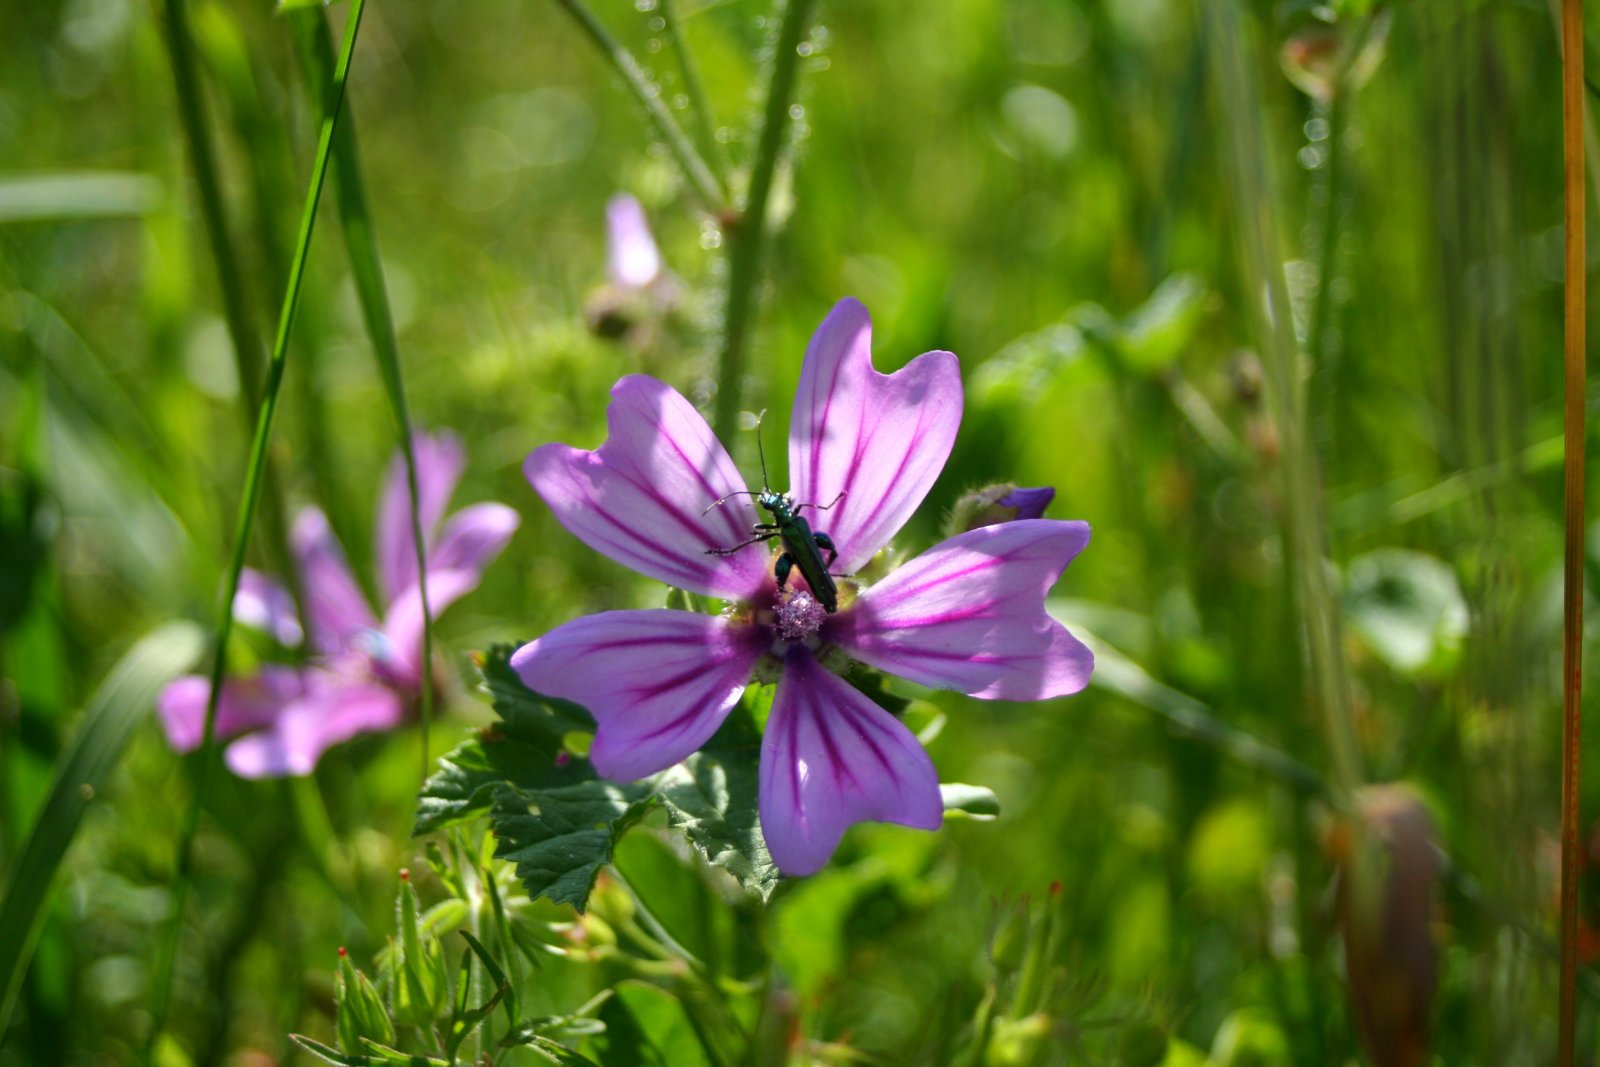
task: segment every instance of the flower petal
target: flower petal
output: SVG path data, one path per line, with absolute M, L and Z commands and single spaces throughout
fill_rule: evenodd
M 759 803 L 760 819 L 768 849 L 779 868 L 790 875 L 807 875 L 825 866 L 848 826 L 867 820 L 891 822 L 922 829 L 936 829 L 943 820 L 937 771 L 916 738 L 903 724 L 818 663 L 807 649 L 795 645 L 787 656 L 761 749 Z
M 859 595 L 847 614 L 839 616 L 830 637 L 856 658 L 869 665 L 928 686 L 958 690 L 984 699 L 1035 700 L 1077 692 L 1087 684 L 1093 667 L 1093 654 L 1044 611 L 1044 598 L 1070 560 L 1088 543 L 1090 532 L 1087 523 L 1028 519 L 979 528 L 953 537 L 917 557 Z
M 962 395 L 958 361 L 951 352 L 925 352 L 891 375 L 874 371 L 871 359 L 871 322 L 864 306 L 851 298 L 838 302 L 814 335 L 807 351 L 792 416 L 789 452 L 791 495 L 800 503 L 826 505 L 845 494 L 833 507 L 810 518 L 813 525 L 830 536 L 840 552 L 834 568 L 849 573 L 861 567 L 896 534 L 928 493 L 951 451 L 961 419 Z
M 257 674 L 225 681 L 220 696 L 215 727 L 216 736 L 222 738 L 270 725 L 284 708 L 303 695 L 305 688 L 300 671 L 285 666 L 265 665 Z M 163 688 L 156 701 L 157 711 L 170 745 L 177 752 L 190 752 L 202 743 L 207 700 L 210 692 L 210 679 L 197 675 L 179 677 Z
M 429 570 L 464 570 L 479 574 L 501 551 L 520 525 L 520 516 L 512 508 L 496 503 L 479 503 L 465 508 L 451 515 L 444 524 L 439 541 L 428 554 Z
M 229 767 L 242 778 L 262 778 L 309 775 L 326 750 L 361 733 L 389 730 L 401 724 L 406 714 L 400 697 L 391 689 L 375 682 L 355 681 L 323 671 L 307 671 L 309 685 L 305 695 L 284 708 L 267 730 L 247 735 L 229 746 L 224 756 Z
M 770 554 L 755 546 L 724 556 L 707 554 L 746 541 L 757 518 L 749 496 L 735 496 L 707 513 L 712 502 L 745 490 L 736 466 L 693 406 L 672 388 L 648 376 L 630 375 L 616 383 L 607 413 L 609 438 L 597 451 L 586 451 L 559 444 L 543 445 L 526 458 L 525 474 L 565 528 L 595 550 L 640 573 L 693 592 L 732 599 L 751 596 L 762 585 Z
M 281 645 L 291 648 L 299 645 L 303 639 L 294 601 L 285 587 L 276 580 L 247 566 L 242 572 L 239 585 L 233 604 L 233 615 L 238 621 L 268 634 Z
M 376 620 L 346 561 L 344 554 L 323 513 L 318 508 L 306 508 L 297 515 L 291 537 L 293 550 L 299 563 L 301 583 L 306 601 L 306 615 L 312 630 L 312 644 L 319 651 L 330 654 L 340 651 L 363 631 L 376 627 Z
M 627 289 L 643 289 L 661 274 L 662 265 L 659 251 L 651 234 L 643 208 L 637 199 L 628 194 L 617 194 L 607 202 L 607 268 L 610 279 L 617 286 Z
M 516 651 L 510 663 L 534 691 L 582 704 L 596 720 L 597 730 L 589 757 L 599 774 L 617 780 L 632 780 L 652 775 L 682 760 L 710 738 L 742 694 L 765 643 L 759 630 L 700 613 L 662 609 L 606 612 L 573 620 Z
M 379 674 L 402 686 L 420 685 L 422 655 L 423 618 L 421 593 L 418 585 L 414 584 L 391 604 L 383 622 L 381 635 L 370 635 L 364 649 L 371 657 Z M 427 587 L 428 605 L 435 619 L 457 599 L 476 588 L 480 581 L 480 573 L 470 570 L 429 570 Z
M 388 464 L 379 503 L 375 535 L 376 565 L 382 594 L 386 600 L 392 600 L 417 580 L 416 553 L 410 514 L 410 499 L 404 456 L 398 450 Z M 416 433 L 412 439 L 417 472 L 420 523 L 426 544 L 431 544 L 446 506 L 459 480 L 465 464 L 464 450 L 459 439 L 448 432 L 434 435 Z

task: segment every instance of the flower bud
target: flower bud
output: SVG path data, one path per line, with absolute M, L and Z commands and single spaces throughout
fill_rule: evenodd
M 990 951 L 991 959 L 995 967 L 1002 975 L 1013 973 L 1020 968 L 1028 942 L 1029 918 L 1028 899 L 1024 897 L 1013 903 L 1004 906 L 991 941 Z
M 950 533 L 955 534 L 1014 520 L 1040 518 L 1056 492 L 1052 487 L 1020 488 L 1011 483 L 999 483 L 970 492 L 959 499 L 953 511 Z
M 395 1032 L 381 997 L 369 979 L 355 967 L 342 946 L 339 950 L 339 966 L 336 984 L 337 1028 L 338 1040 L 343 1051 L 353 1054 L 365 1052 L 360 1039 L 365 1038 L 384 1044 L 393 1044 Z
M 402 870 L 400 888 L 397 901 L 398 923 L 401 936 L 402 958 L 395 986 L 395 1010 L 397 1019 L 404 1024 L 425 1027 L 431 1025 L 441 1012 L 448 996 L 449 982 L 442 950 L 436 938 L 424 935 L 421 925 L 417 895 L 406 870 Z
M 1430 1061 L 1431 1015 L 1439 977 L 1439 950 L 1432 932 L 1441 872 L 1432 821 L 1418 797 L 1404 786 L 1382 785 L 1365 788 L 1356 798 L 1358 823 L 1336 827 L 1330 837 L 1339 867 L 1338 918 L 1344 940 L 1349 993 L 1357 1028 L 1374 1067 L 1416 1067 Z

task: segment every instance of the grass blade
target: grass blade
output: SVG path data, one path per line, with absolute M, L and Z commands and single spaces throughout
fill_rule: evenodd
M 638 62 L 609 32 L 580 0 L 558 0 L 607 58 L 642 105 L 707 210 L 715 213 L 727 202 L 727 194 L 677 122 Z
M 147 174 L 116 172 L 18 174 L 0 178 L 0 223 L 48 220 L 73 220 L 138 216 L 148 213 L 160 202 L 162 191 L 160 182 Z
M 742 403 L 742 389 L 747 341 L 755 313 L 756 295 L 767 231 L 767 205 L 779 157 L 783 149 L 791 119 L 790 108 L 798 73 L 800 42 L 808 34 L 815 0 L 788 0 L 782 7 L 760 133 L 745 202 L 734 226 L 729 227 L 728 281 L 722 349 L 719 353 L 713 427 L 723 442 L 732 441 Z
M 134 729 L 144 720 L 161 686 L 192 665 L 204 649 L 204 632 L 195 624 L 175 621 L 140 639 L 117 663 L 93 695 L 72 746 L 63 759 L 44 806 L 12 868 L 12 879 L 0 908 L 0 1033 L 5 1032 L 42 924 L 55 873 L 75 835 L 85 810 L 118 760 Z
M 411 530 L 416 556 L 419 591 L 423 617 L 422 688 L 420 705 L 422 742 L 422 781 L 430 775 L 429 734 L 434 711 L 433 656 L 434 627 L 427 585 L 426 544 L 420 518 L 418 481 L 410 418 L 403 381 L 398 340 L 364 186 L 353 117 L 347 114 L 334 133 L 335 198 L 365 328 L 371 341 L 398 434 L 406 470 Z M 322 105 L 324 119 L 332 105 L 325 91 L 333 77 L 335 68 L 331 36 L 321 9 L 296 12 L 291 16 L 296 44 L 309 84 L 309 91 Z
M 192 848 L 215 754 L 217 713 L 233 619 L 232 604 L 237 594 L 266 471 L 267 450 L 286 364 L 288 342 L 296 313 L 320 198 L 331 156 L 331 148 L 365 0 L 352 0 L 346 31 L 330 95 L 329 107 L 320 128 L 318 143 L 256 425 L 233 541 L 233 551 L 227 583 L 221 600 L 195 791 L 178 848 L 178 868 L 174 883 L 173 913 L 158 962 L 151 1008 L 152 1023 L 144 1053 L 145 1063 L 150 1062 L 164 1025 L 189 880 Z

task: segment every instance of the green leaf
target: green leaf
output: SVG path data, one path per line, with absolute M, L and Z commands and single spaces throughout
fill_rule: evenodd
M 409 1054 L 379 1042 L 364 1038 L 362 1042 L 368 1054 L 367 1062 L 373 1064 L 393 1065 L 393 1067 L 453 1067 L 448 1061 L 420 1055 Z
M 301 1034 L 289 1034 L 290 1039 L 302 1048 L 326 1062 L 345 1067 L 370 1067 L 374 1060 L 364 1055 L 346 1054 Z
M 744 887 L 758 894 L 767 901 L 782 878 L 769 853 L 757 819 L 760 738 L 749 715 L 742 707 L 734 712 L 702 750 L 690 756 L 683 764 L 664 773 L 659 780 L 660 796 L 671 826 L 682 831 L 693 846 L 712 864 L 728 870 Z
M 417 835 L 437 831 L 489 812 L 496 788 L 504 783 L 533 790 L 547 783 L 544 772 L 557 767 L 563 752 L 563 738 L 567 733 L 593 730 L 593 722 L 581 707 L 565 701 L 546 698 L 527 689 L 508 662 L 517 645 L 501 644 L 491 647 L 479 664 L 484 687 L 502 721 L 485 729 L 439 760 L 439 769 L 423 785 L 412 834 Z M 576 766 L 566 779 L 577 780 L 584 775 Z
M 138 173 L 104 171 L 45 173 L 0 177 L 0 223 L 47 220 L 64 220 L 137 216 L 148 214 L 161 202 L 163 190 L 160 182 L 154 176 Z
M 1196 276 L 1179 273 L 1164 279 L 1149 298 L 1125 320 L 1119 340 L 1121 354 L 1128 365 L 1144 373 L 1159 373 L 1171 365 L 1189 347 L 1200 324 L 1209 291 Z
M 618 983 L 613 998 L 602 1008 L 600 1016 L 606 1025 L 606 1032 L 592 1040 L 602 1063 L 628 1064 L 632 1067 L 711 1067 L 712 1062 L 683 1004 L 663 989 L 634 980 Z
M 529 894 L 584 909 L 600 868 L 611 861 L 618 838 L 659 801 L 666 809 L 669 819 L 711 863 L 723 867 L 766 900 L 780 878 L 761 837 L 756 811 L 760 737 L 746 709 L 733 714 L 705 748 L 685 762 L 646 782 L 623 784 L 598 779 L 588 761 L 566 755 L 560 739 L 574 729 L 592 729 L 592 720 L 577 706 L 547 699 L 527 689 L 509 665 L 513 644 L 491 648 L 481 665 L 486 687 L 503 722 L 485 729 L 442 759 L 439 770 L 423 785 L 414 832 L 427 833 L 487 813 L 497 839 L 496 857 L 513 860 Z
M 542 696 L 529 689 L 510 665 L 510 658 L 518 645 L 503 643 L 490 647 L 480 667 L 485 686 L 496 711 L 505 722 L 507 734 L 530 742 L 544 739 L 559 744 L 567 733 L 594 731 L 594 721 L 585 709 L 569 701 Z
M 549 1038 L 524 1030 L 507 1038 L 503 1045 L 528 1047 L 533 1049 L 561 1067 L 598 1067 L 594 1061 Z M 603 1032 L 603 1027 L 595 1032 Z
M 998 799 L 992 790 L 986 787 L 956 783 L 943 783 L 939 786 L 946 818 L 959 817 L 985 821 L 993 820 L 1000 815 L 1000 807 Z
M 495 790 L 491 819 L 497 840 L 496 857 L 512 861 L 531 897 L 545 896 L 556 903 L 568 903 L 583 912 L 601 867 L 611 861 L 617 838 L 648 812 L 655 800 L 653 787 L 646 783 L 615 784 L 595 777 L 587 761 L 574 760 L 565 768 L 557 768 L 550 777 L 569 777 L 570 782 L 525 788 L 505 783 Z
M 162 685 L 193 664 L 203 649 L 202 629 L 190 623 L 171 623 L 142 638 L 118 662 L 92 696 L 74 742 L 61 763 L 49 796 L 24 846 L 9 867 L 13 874 L 0 909 L 0 1033 L 4 1033 L 21 986 L 26 965 L 38 938 L 56 872 L 88 806 L 115 765 L 135 727 L 146 718 Z

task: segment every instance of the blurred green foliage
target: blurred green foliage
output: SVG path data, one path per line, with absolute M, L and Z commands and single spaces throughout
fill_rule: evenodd
M 298 1055 L 291 1031 L 330 1048 L 347 1039 L 348 967 L 377 968 L 380 1007 L 392 1011 L 395 870 L 416 871 L 418 938 L 440 938 L 441 983 L 471 996 L 428 1003 L 443 1020 L 487 1004 L 486 966 L 452 931 L 471 920 L 506 976 L 517 1019 L 605 1064 L 710 1062 L 1253 1065 L 1394 1062 L 1361 1050 L 1334 883 L 1352 868 L 1325 787 L 1329 741 L 1308 697 L 1294 585 L 1286 570 L 1278 429 L 1264 395 L 1240 219 L 1270 211 L 1280 237 L 1339 601 L 1355 731 L 1372 782 L 1407 780 L 1428 803 L 1449 868 L 1425 938 L 1442 961 L 1430 1048 L 1449 1064 L 1537 1064 L 1551 1055 L 1560 544 L 1559 347 L 1560 219 L 1555 32 L 1537 0 L 1245 3 L 1242 69 L 1219 72 L 1202 0 L 956 0 L 927 5 L 824 3 L 806 43 L 745 397 L 780 440 L 809 331 L 840 295 L 871 308 L 880 370 L 936 347 L 961 355 L 968 407 L 952 461 L 900 546 L 928 545 L 962 492 L 994 481 L 1057 488 L 1051 516 L 1089 519 L 1095 535 L 1051 606 L 1104 652 L 1098 687 L 1046 706 L 996 706 L 888 682 L 924 725 L 942 778 L 992 788 L 1000 819 L 952 819 L 937 836 L 875 825 L 852 831 L 830 869 L 759 900 L 672 843 L 658 814 L 619 841 L 588 918 L 527 898 L 463 836 L 432 867 L 411 829 L 419 783 L 416 730 L 345 745 L 305 781 L 212 781 L 160 1063 L 267 1063 Z M 39 874 L 17 865 L 90 697 L 136 639 L 175 617 L 213 623 L 248 439 L 222 286 L 198 209 L 158 1 L 15 0 L 0 10 L 0 861 L 8 888 Z M 522 456 L 545 441 L 598 445 L 607 390 L 619 375 L 642 370 L 708 402 L 725 277 L 723 221 L 701 213 L 634 102 L 555 3 L 424 0 L 368 10 L 347 98 L 414 419 L 461 433 L 471 457 L 460 500 L 504 500 L 524 514 L 512 546 L 438 629 L 454 677 L 433 754 L 490 721 L 467 655 L 600 609 L 659 605 L 661 592 L 561 531 L 520 476 Z M 154 946 L 170 914 L 174 850 L 195 773 L 148 724 L 95 796 L 50 901 L 0 1064 L 135 1062 L 148 1033 Z M 245 324 L 263 343 L 280 299 L 318 118 L 290 20 L 343 20 L 345 10 L 188 0 Z M 320 219 L 273 455 L 286 507 L 319 504 L 367 575 L 375 485 L 396 438 L 334 210 Z M 714 140 L 738 177 L 749 165 L 771 11 L 757 0 L 673 4 L 715 115 Z M 618 189 L 642 199 L 682 293 L 674 306 L 635 304 L 609 339 L 588 329 L 604 279 L 603 203 Z M 1241 123 L 1212 88 L 1221 73 L 1258 86 L 1271 187 L 1262 203 L 1226 183 L 1220 154 Z M 688 94 L 654 1 L 594 5 L 680 116 Z M 280 570 L 271 537 L 258 537 L 253 564 Z M 746 1041 L 719 1045 L 705 1018 Z M 234 662 L 262 653 L 241 635 Z

